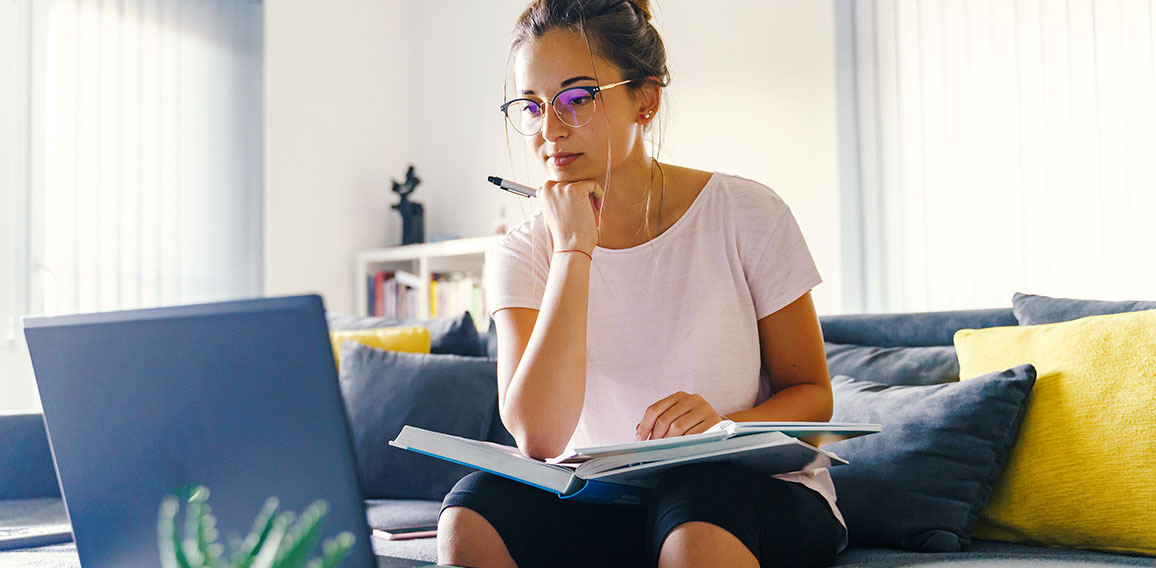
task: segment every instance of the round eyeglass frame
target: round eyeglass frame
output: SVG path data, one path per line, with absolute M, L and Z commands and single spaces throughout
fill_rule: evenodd
M 508 110 L 510 106 L 521 101 L 525 101 L 542 106 L 549 106 L 563 123 L 576 128 L 584 126 L 592 120 L 597 108 L 597 94 L 602 91 L 633 82 L 629 79 L 619 82 L 597 86 L 580 86 L 570 87 L 558 92 L 549 103 L 527 98 L 519 98 L 513 99 L 501 105 L 500 109 L 510 125 L 517 132 L 525 136 L 534 136 L 541 131 L 544 120 L 540 116 L 537 128 L 530 132 L 523 132 L 517 125 L 514 119 L 510 117 Z M 572 124 L 566 121 L 564 114 L 560 111 L 555 103 L 561 95 L 574 90 L 585 91 L 590 95 L 594 105 L 594 109 L 586 120 L 580 124 Z

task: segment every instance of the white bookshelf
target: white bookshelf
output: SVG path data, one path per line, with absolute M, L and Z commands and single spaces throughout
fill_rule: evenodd
M 489 236 L 392 247 L 360 251 L 355 256 L 355 296 L 358 315 L 368 315 L 367 301 L 369 289 L 367 277 L 378 270 L 402 270 L 417 275 L 422 284 L 417 287 L 420 317 L 430 317 L 429 283 L 433 273 L 465 272 L 482 279 L 484 271 L 484 252 L 499 243 L 504 237 L 500 235 Z

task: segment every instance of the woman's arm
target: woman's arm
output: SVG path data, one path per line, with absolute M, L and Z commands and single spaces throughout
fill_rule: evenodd
M 592 253 L 597 239 L 593 200 L 602 195 L 601 188 L 591 181 L 567 184 L 547 182 L 538 195 L 555 246 L 540 310 L 517 308 L 499 310 L 494 314 L 498 333 L 498 392 L 500 417 L 526 455 L 540 459 L 557 456 L 564 450 L 579 420 L 585 396 L 589 286 Z
M 774 313 L 757 321 L 763 360 L 770 377 L 773 397 L 752 409 L 728 414 L 728 418 L 735 421 L 830 421 L 833 408 L 833 400 L 822 335 L 810 292 Z
M 554 457 L 563 451 L 577 424 L 585 394 L 588 287 L 590 260 L 579 253 L 554 254 L 541 309 L 514 308 L 499 310 L 494 314 L 498 335 L 498 387 L 500 416 L 524 453 L 538 459 Z

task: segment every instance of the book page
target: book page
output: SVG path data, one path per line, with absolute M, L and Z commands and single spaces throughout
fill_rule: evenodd
M 593 458 L 614 455 L 656 450 L 680 446 L 684 446 L 724 439 L 731 435 L 724 431 L 708 431 L 702 433 L 656 439 L 582 448 L 577 448 L 570 453 L 546 460 L 550 464 L 566 464 L 581 463 Z

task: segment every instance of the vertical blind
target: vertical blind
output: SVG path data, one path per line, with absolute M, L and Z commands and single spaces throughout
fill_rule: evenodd
M 263 289 L 263 165 L 262 18 L 261 5 L 247 0 L 53 0 L 47 31 L 43 266 L 44 311 L 48 314 L 143 307 L 259 295 Z
M 1149 0 L 870 0 L 852 2 L 860 185 L 864 296 L 861 301 L 866 311 L 906 311 L 1007 306 L 1014 291 L 1061 296 L 1108 299 L 1156 298 L 1156 269 L 1151 250 L 1156 237 L 1156 77 L 1156 14 Z
M 0 0 L 0 358 L 6 357 L 8 352 L 17 344 L 18 327 L 17 322 L 26 309 L 28 263 L 27 238 L 27 219 L 29 164 L 28 142 L 30 93 L 28 43 L 31 18 L 31 0 Z
M 22 341 L 20 319 L 29 309 L 31 259 L 29 247 L 29 195 L 32 154 L 29 143 L 32 126 L 30 109 L 33 98 L 31 56 L 30 49 L 35 12 L 43 12 L 32 0 L 0 0 L 0 412 L 34 407 L 36 399 L 31 367 Z
M 263 293 L 263 17 L 261 5 L 251 0 L 0 0 L 0 327 L 0 411 L 36 407 L 34 384 L 18 320 L 24 315 L 114 310 L 255 296 Z

